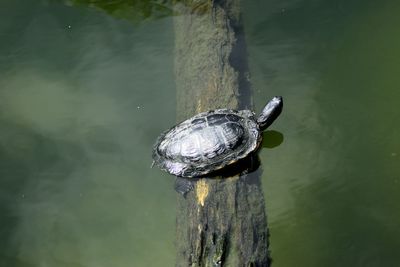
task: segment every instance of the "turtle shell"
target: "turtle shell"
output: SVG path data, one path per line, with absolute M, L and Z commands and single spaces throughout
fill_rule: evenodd
M 228 109 L 219 109 L 199 114 L 175 126 L 162 134 L 158 139 L 153 149 L 153 155 L 154 163 L 163 170 L 171 174 L 182 177 L 196 177 L 203 176 L 238 161 L 257 149 L 261 141 L 261 134 L 253 112 L 248 110 L 237 111 Z

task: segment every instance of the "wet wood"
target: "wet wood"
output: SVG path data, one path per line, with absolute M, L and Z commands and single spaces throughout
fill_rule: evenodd
M 174 17 L 174 24 L 176 40 L 175 65 L 177 96 L 177 117 L 179 122 L 199 112 L 224 107 L 239 109 L 252 107 L 250 87 L 248 80 L 247 56 L 240 11 L 240 4 L 238 0 L 215 1 L 205 0 L 191 0 L 179 5 L 178 10 L 179 16 Z M 202 178 L 195 183 L 194 189 L 184 197 L 178 194 L 177 207 L 176 245 L 177 249 L 176 266 L 269 266 L 267 225 L 263 194 L 260 185 L 260 168 L 249 175 L 235 175 L 231 177 L 214 179 Z

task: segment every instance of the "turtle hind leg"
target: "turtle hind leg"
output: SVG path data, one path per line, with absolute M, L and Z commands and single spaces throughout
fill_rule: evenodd
M 182 194 L 183 198 L 187 196 L 185 195 L 194 189 L 195 181 L 196 183 L 197 179 L 192 179 L 194 178 L 188 179 L 180 177 L 176 177 L 174 187 L 175 191 L 181 194 Z

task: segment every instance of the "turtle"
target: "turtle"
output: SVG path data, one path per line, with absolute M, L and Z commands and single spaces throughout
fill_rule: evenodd
M 154 145 L 152 155 L 154 164 L 164 171 L 176 176 L 186 178 L 195 178 L 204 177 L 235 163 L 248 156 L 253 152 L 257 151 L 262 141 L 262 133 L 281 113 L 283 106 L 283 100 L 281 96 L 274 96 L 266 105 L 257 117 L 253 111 L 249 110 L 217 109 L 200 113 L 178 124 L 161 134 Z

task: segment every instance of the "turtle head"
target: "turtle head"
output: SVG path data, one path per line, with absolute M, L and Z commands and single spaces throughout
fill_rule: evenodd
M 264 130 L 269 127 L 280 114 L 282 110 L 283 106 L 283 100 L 281 96 L 275 96 L 275 97 L 271 99 L 263 109 L 257 119 L 257 123 L 258 123 L 261 130 Z

